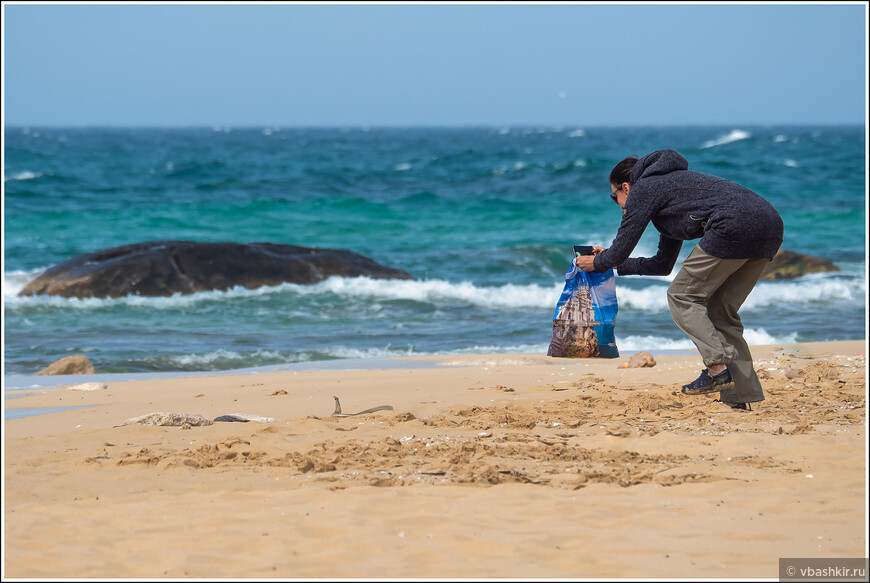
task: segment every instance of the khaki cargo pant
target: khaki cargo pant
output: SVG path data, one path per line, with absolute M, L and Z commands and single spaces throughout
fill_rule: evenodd
M 667 294 L 670 310 L 675 323 L 692 341 L 699 351 L 705 366 L 724 363 L 730 372 L 734 383 L 733 389 L 720 392 L 720 400 L 724 402 L 756 402 L 764 400 L 762 388 L 754 368 L 749 348 L 743 337 L 743 325 L 737 312 L 758 281 L 763 270 L 771 262 L 766 258 L 742 259 L 721 259 L 708 254 L 697 245 L 683 263 Z

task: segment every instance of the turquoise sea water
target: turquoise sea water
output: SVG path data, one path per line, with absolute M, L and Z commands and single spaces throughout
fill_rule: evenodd
M 31 374 L 64 355 L 85 353 L 100 373 L 210 371 L 345 358 L 377 358 L 407 355 L 519 351 L 546 354 L 552 330 L 552 316 L 574 244 L 610 245 L 621 215 L 609 197 L 608 173 L 622 157 L 673 147 L 689 160 L 690 168 L 739 182 L 770 200 L 786 222 L 784 248 L 833 260 L 843 271 L 757 285 L 741 312 L 749 343 L 859 339 L 866 337 L 865 127 L 813 127 L 563 128 L 265 128 L 115 129 L 7 128 L 5 133 L 4 202 L 4 362 L 6 374 Z M 157 239 L 285 243 L 314 247 L 349 249 L 412 273 L 418 281 L 383 281 L 333 278 L 313 286 L 292 285 L 161 298 L 75 299 L 16 296 L 19 290 L 42 270 L 75 255 L 109 247 Z M 694 348 L 669 317 L 665 292 L 671 277 L 617 277 L 616 342 L 621 352 Z M 658 237 L 650 225 L 634 255 L 654 254 Z M 695 243 L 686 242 L 680 257 L 685 258 Z

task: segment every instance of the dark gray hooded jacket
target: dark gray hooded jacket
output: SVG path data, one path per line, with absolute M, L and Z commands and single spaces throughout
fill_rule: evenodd
M 710 175 L 688 170 L 688 161 L 675 150 L 666 149 L 653 152 L 639 159 L 631 170 L 629 182 L 631 186 L 623 217 L 615 239 L 609 248 L 594 257 L 595 271 L 603 272 L 615 266 L 619 275 L 668 275 L 672 271 L 684 241 L 700 238 L 699 245 L 707 254 L 726 259 L 773 258 L 783 241 L 783 221 L 772 205 L 756 193 L 733 182 Z M 650 221 L 661 234 L 656 256 L 649 258 L 629 258 Z

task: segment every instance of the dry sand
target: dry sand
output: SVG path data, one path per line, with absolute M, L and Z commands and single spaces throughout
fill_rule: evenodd
M 618 369 L 630 355 L 615 360 L 550 358 L 538 355 L 471 355 L 421 358 L 442 364 L 434 368 L 329 372 L 281 372 L 117 382 L 97 391 L 50 390 L 4 402 L 7 407 L 97 406 L 5 421 L 4 577 L 22 578 L 777 578 L 780 557 L 867 557 L 866 341 L 753 347 L 753 353 L 768 399 L 746 413 L 714 402 L 716 395 L 686 397 L 678 386 L 695 378 L 702 365 L 697 355 L 659 356 L 654 368 Z M 222 414 L 243 413 L 275 418 L 275 422 L 221 422 L 199 427 L 120 425 L 130 418 L 157 411 L 196 413 L 212 419 Z M 332 417 L 335 394 L 346 414 L 385 404 L 395 408 L 358 416 Z

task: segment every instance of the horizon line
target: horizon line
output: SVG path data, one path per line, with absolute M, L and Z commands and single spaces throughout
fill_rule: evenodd
M 859 127 L 867 126 L 865 122 L 721 122 L 699 123 L 672 123 L 652 124 L 648 123 L 626 124 L 600 124 L 556 123 L 546 124 L 528 123 L 456 124 L 349 124 L 279 124 L 257 123 L 233 124 L 208 124 L 204 123 L 188 124 L 118 124 L 104 123 L 86 124 L 4 123 L 4 129 L 167 129 L 209 129 L 214 130 L 237 129 L 269 129 L 273 130 L 294 129 L 361 129 L 365 130 L 380 129 L 494 129 L 527 128 L 560 130 L 567 129 L 619 129 L 652 128 L 769 127 L 792 127 L 796 126 L 809 127 Z

